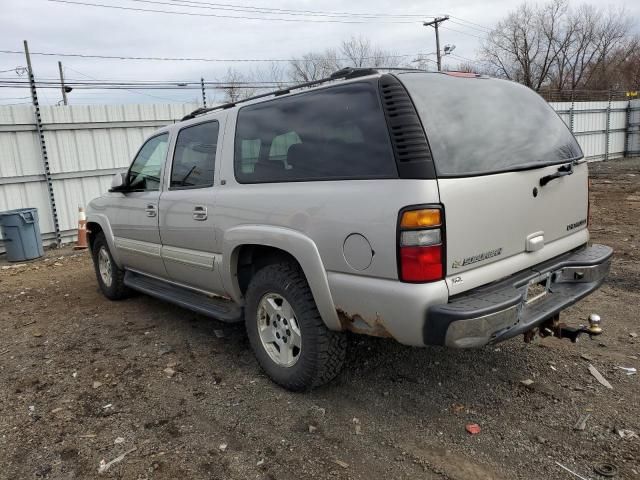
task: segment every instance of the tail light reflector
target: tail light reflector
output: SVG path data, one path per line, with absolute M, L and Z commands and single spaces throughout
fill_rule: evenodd
M 427 282 L 443 279 L 442 252 L 442 245 L 434 245 L 436 246 L 418 247 L 400 247 L 400 261 L 402 280 L 408 282 Z

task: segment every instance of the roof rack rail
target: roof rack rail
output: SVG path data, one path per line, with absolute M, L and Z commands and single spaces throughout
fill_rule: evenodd
M 324 83 L 340 79 L 350 79 L 378 73 L 377 69 L 371 68 L 365 68 L 345 67 L 333 73 L 328 77 L 308 82 L 298 84 L 278 90 L 256 95 L 245 99 L 218 105 L 213 107 L 203 108 L 199 108 L 184 116 L 181 121 L 193 119 L 200 115 L 214 111 L 231 108 L 241 103 L 248 102 L 254 100 L 271 96 L 278 96 L 287 94 L 294 90 L 315 86 Z

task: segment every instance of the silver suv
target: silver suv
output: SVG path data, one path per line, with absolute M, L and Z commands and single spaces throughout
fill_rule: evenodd
M 480 347 L 523 334 L 526 340 L 536 333 L 575 339 L 580 332 L 599 334 L 598 318 L 592 317 L 590 325 L 571 328 L 559 323 L 559 312 L 598 288 L 609 271 L 612 248 L 588 244 L 588 173 L 581 149 L 560 118 L 536 93 L 518 84 L 477 75 L 401 71 L 392 73 L 350 68 L 325 79 L 243 101 L 195 111 L 176 124 L 158 130 L 141 147 L 127 172 L 114 177 L 110 192 L 90 202 L 87 215 L 90 244 L 99 285 L 108 299 L 123 299 L 134 289 L 226 322 L 243 322 L 259 364 L 274 381 L 290 390 L 304 390 L 327 382 L 338 374 L 345 358 L 346 331 L 384 337 L 412 346 Z

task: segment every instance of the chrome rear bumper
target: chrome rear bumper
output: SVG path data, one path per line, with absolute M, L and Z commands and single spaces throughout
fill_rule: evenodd
M 613 250 L 605 245 L 591 245 L 560 256 L 495 283 L 481 287 L 452 298 L 447 304 L 433 306 L 429 308 L 423 334 L 425 344 L 437 344 L 457 348 L 471 348 L 499 342 L 528 331 L 534 328 L 600 287 L 609 272 Z M 529 288 L 542 290 L 540 294 L 530 295 Z

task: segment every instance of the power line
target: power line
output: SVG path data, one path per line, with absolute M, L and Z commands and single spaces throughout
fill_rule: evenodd
M 471 59 L 455 54 L 452 53 L 451 56 L 460 60 L 461 60 L 477 65 L 482 65 L 482 63 L 476 60 Z
M 0 98 L 0 100 L 22 100 L 29 99 L 32 97 L 28 96 L 25 96 L 21 97 L 8 97 Z
M 483 25 L 476 23 L 451 15 L 451 18 L 453 18 L 462 22 L 473 25 L 477 27 L 479 27 L 489 32 L 492 30 L 490 27 L 487 27 Z
M 487 39 L 486 38 L 478 35 L 466 32 L 448 27 L 442 26 L 441 28 L 458 33 L 466 35 L 477 38 L 483 40 Z M 52 1 L 54 0 L 49 0 Z
M 126 85 L 102 85 L 98 84 L 92 85 L 81 85 L 65 84 L 71 86 L 75 90 L 127 90 L 131 91 L 136 90 L 175 90 L 179 91 L 196 90 L 200 90 L 200 87 L 194 86 L 182 87 L 176 86 L 172 86 Z M 258 85 L 253 85 L 230 83 L 207 86 L 210 89 L 226 89 L 230 88 L 251 89 L 278 89 L 282 85 L 278 83 Z M 29 84 L 4 84 L 0 83 L 0 88 L 29 88 Z M 36 82 L 36 86 L 40 89 L 59 89 L 61 85 L 49 84 L 41 84 Z
M 74 84 L 84 84 L 88 85 L 101 84 L 132 85 L 148 84 L 155 85 L 165 85 L 167 84 L 175 86 L 200 85 L 201 81 L 189 80 L 128 80 L 106 79 L 95 79 L 92 77 L 88 80 L 73 78 L 65 78 L 65 84 L 73 85 Z M 44 84 L 60 84 L 59 78 L 49 77 L 37 77 L 36 82 Z M 13 78 L 4 78 L 0 77 L 0 82 L 8 83 L 15 82 L 24 82 L 24 80 Z M 248 81 L 239 83 L 254 84 L 275 83 L 275 81 Z M 227 84 L 230 82 L 216 81 L 205 81 L 206 85 Z M 71 67 L 65 66 L 65 70 L 72 70 Z M 285 81 L 277 83 L 294 83 Z
M 160 61 L 172 61 L 189 62 L 187 61 L 200 62 L 241 63 L 264 62 L 289 62 L 302 59 L 291 58 L 287 59 L 225 59 L 213 58 L 191 57 L 161 57 L 139 56 L 108 55 L 70 53 L 42 52 L 31 52 L 31 55 L 84 58 L 88 58 L 112 60 Z M 389 55 L 388 58 L 401 58 L 421 55 L 420 54 Z M 0 53 L 9 54 L 18 54 L 22 55 L 23 51 L 7 50 L 0 50 Z M 362 57 L 363 60 L 374 59 L 378 57 Z M 340 58 L 339 61 L 347 61 L 347 58 Z
M 135 90 L 199 90 L 202 84 L 180 84 L 158 83 L 126 83 L 104 82 L 71 82 L 65 81 L 66 86 L 71 87 L 75 90 L 128 90 L 133 92 Z M 207 88 L 214 89 L 224 89 L 232 87 L 246 89 L 276 89 L 281 87 L 283 83 L 288 84 L 292 82 L 277 82 L 204 82 Z M 29 88 L 30 84 L 24 81 L 5 81 L 0 81 L 0 88 Z M 59 81 L 36 81 L 35 82 L 36 87 L 42 89 L 59 89 L 63 84 Z
M 174 100 L 146 93 L 140 92 L 134 91 L 136 90 L 125 88 L 121 88 L 124 90 L 129 92 L 129 93 L 146 96 L 152 98 L 163 100 L 168 101 L 166 100 L 172 101 Z M 91 79 L 94 78 L 89 75 L 72 68 L 67 66 L 66 68 L 69 70 L 73 71 L 87 78 Z
M 396 18 L 417 18 L 434 17 L 434 15 L 418 14 L 400 14 L 378 13 L 339 12 L 333 11 L 308 10 L 290 9 L 286 9 L 271 7 L 259 7 L 220 3 L 216 3 L 192 0 L 173 0 L 174 3 L 183 4 L 192 4 L 187 6 L 193 6 L 193 4 L 202 5 L 207 5 L 219 7 L 232 7 L 242 9 L 248 12 L 277 13 L 284 14 L 288 12 L 291 14 L 297 14 L 309 16 L 326 16 L 349 17 L 360 17 L 369 18 L 373 17 Z
M 418 21 L 403 21 L 399 20 L 387 21 L 373 21 L 369 19 L 357 20 L 317 19 L 298 19 L 270 17 L 245 16 L 190 12 L 153 9 L 147 9 L 135 7 L 122 6 L 66 0 L 46 0 L 50 2 L 74 5 L 97 7 L 139 12 L 168 14 L 201 17 L 209 17 L 233 19 L 270 21 L 292 22 L 323 23 L 367 24 L 370 23 L 395 24 L 414 24 Z M 160 3 L 150 0 L 130 0 L 151 3 Z
M 374 19 L 377 18 L 419 18 L 432 17 L 429 15 L 419 15 L 415 14 L 409 15 L 396 14 L 366 13 L 328 12 L 304 10 L 285 9 L 265 7 L 244 6 L 231 4 L 225 4 L 206 2 L 200 2 L 188 0 L 174 0 L 174 2 L 170 2 L 155 0 L 128 0 L 134 2 L 167 5 L 175 7 L 196 8 L 214 10 L 218 10 L 248 13 L 258 13 L 276 15 L 283 15 L 313 17 L 346 18 Z
M 134 80 L 130 81 L 112 80 L 102 80 L 87 76 L 88 80 L 83 80 L 66 78 L 64 83 L 68 85 L 134 85 L 148 85 L 157 86 L 166 85 L 179 87 L 190 86 L 198 86 L 202 83 L 200 81 L 170 80 Z M 278 82 L 274 81 L 241 81 L 232 83 L 252 85 L 258 85 L 280 83 L 296 83 L 294 82 Z M 36 83 L 44 85 L 61 85 L 62 82 L 58 79 L 50 79 L 36 78 Z M 0 83 L 11 84 L 24 84 L 28 82 L 20 79 L 0 79 Z M 205 81 L 205 85 L 228 85 L 230 81 Z M 65 70 L 67 69 L 75 71 L 71 67 L 65 66 Z
M 468 28 L 477 31 L 481 32 L 486 35 L 487 34 L 491 32 L 488 30 L 477 27 L 459 22 L 454 20 L 450 20 L 451 22 L 452 23 L 460 26 L 464 28 Z
M 14 72 L 19 75 L 20 75 L 19 71 L 27 70 L 23 67 L 18 66 L 7 70 L 0 70 L 0 73 L 3 73 Z M 22 53 L 24 52 L 20 52 L 18 53 Z

